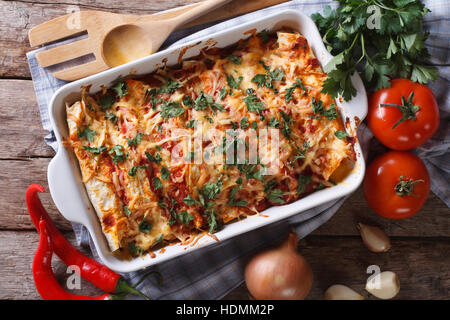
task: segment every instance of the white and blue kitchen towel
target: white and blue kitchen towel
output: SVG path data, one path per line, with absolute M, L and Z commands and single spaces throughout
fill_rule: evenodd
M 243 282 L 243 270 L 247 258 L 257 251 L 284 238 L 289 228 L 294 228 L 301 239 L 330 219 L 346 199 L 342 198 L 309 210 L 284 221 L 253 231 L 157 265 L 151 268 L 163 274 L 164 282 L 162 286 L 156 286 L 154 280 L 150 278 L 144 281 L 138 288 L 153 299 L 219 299 Z M 441 113 L 441 125 L 437 135 L 415 152 L 424 160 L 432 178 L 432 191 L 450 207 L 450 135 L 448 125 L 450 114 L 450 96 L 448 90 L 450 78 L 450 61 L 449 57 L 450 47 L 450 3 L 446 1 L 435 1 L 427 0 L 425 5 L 433 11 L 426 16 L 424 27 L 431 33 L 427 44 L 434 64 L 438 65 L 440 77 L 430 85 L 438 101 Z M 301 0 L 288 2 L 224 21 L 212 23 L 174 32 L 163 45 L 162 49 L 241 24 L 262 16 L 285 9 L 294 9 L 310 15 L 323 10 L 326 5 L 337 7 L 337 1 Z M 66 83 L 51 76 L 50 70 L 39 66 L 35 57 L 37 50 L 30 51 L 27 55 L 43 125 L 50 133 L 44 140 L 56 150 L 57 146 L 48 115 L 48 104 L 54 92 Z M 74 224 L 74 229 L 80 244 L 90 244 L 94 257 L 99 258 L 85 228 Z M 365 155 L 372 135 L 369 130 L 362 124 L 358 133 Z M 132 283 L 136 282 L 150 270 L 148 270 L 123 275 Z

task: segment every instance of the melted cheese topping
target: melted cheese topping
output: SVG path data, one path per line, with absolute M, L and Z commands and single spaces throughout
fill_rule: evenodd
M 255 34 L 229 48 L 204 50 L 200 56 L 183 62 L 180 67 L 164 67 L 145 77 L 122 80 L 113 86 L 93 95 L 88 95 L 88 89 L 83 90 L 81 100 L 66 108 L 70 136 L 66 142 L 74 151 L 79 161 L 83 180 L 112 250 L 125 247 L 133 255 L 141 254 L 162 242 L 178 239 L 183 242 L 192 241 L 192 237 L 202 231 L 215 232 L 223 224 L 247 215 L 257 214 L 268 207 L 292 202 L 321 187 L 331 186 L 330 176 L 344 160 L 355 160 L 351 138 L 338 138 L 335 132 L 345 130 L 331 97 L 320 92 L 326 76 L 312 53 L 305 38 L 298 33 L 281 31 L 263 38 Z M 239 150 L 251 149 L 247 140 L 260 142 L 257 163 L 248 162 L 225 164 L 224 158 L 228 151 L 233 156 Z M 277 130 L 280 148 L 263 147 L 262 141 L 274 142 L 275 136 L 264 134 L 263 129 Z M 238 137 L 226 139 L 225 130 L 240 129 Z M 277 171 L 265 174 L 274 163 L 278 163 Z

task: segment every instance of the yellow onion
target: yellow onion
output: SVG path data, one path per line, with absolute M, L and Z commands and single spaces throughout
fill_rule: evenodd
M 255 299 L 262 300 L 274 300 L 278 299 L 283 300 L 301 300 L 305 298 L 311 289 L 313 280 L 313 274 L 311 268 L 305 259 L 301 256 L 297 250 L 298 238 L 296 232 L 290 232 L 287 238 L 279 247 L 262 252 L 253 257 L 247 265 L 245 269 L 245 279 L 247 287 L 250 293 Z

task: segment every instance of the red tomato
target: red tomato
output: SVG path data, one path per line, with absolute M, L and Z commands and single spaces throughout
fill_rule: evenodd
M 407 79 L 395 79 L 391 81 L 391 87 L 376 91 L 369 99 L 369 107 L 367 119 L 368 125 L 375 136 L 379 140 L 386 146 L 395 150 L 407 150 L 418 147 L 432 137 L 438 128 L 440 119 L 438 106 L 435 98 L 431 90 L 425 85 L 413 82 Z
M 381 216 L 392 219 L 402 219 L 410 217 L 417 213 L 421 208 L 427 199 L 430 189 L 430 180 L 428 172 L 422 161 L 415 155 L 408 152 L 394 151 L 390 151 L 378 157 L 368 166 L 364 181 L 364 192 L 366 200 L 372 209 Z

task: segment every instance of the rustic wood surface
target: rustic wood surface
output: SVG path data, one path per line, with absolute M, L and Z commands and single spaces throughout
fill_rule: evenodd
M 42 141 L 46 133 L 42 128 L 25 55 L 29 48 L 27 41 L 27 31 L 35 25 L 69 12 L 72 3 L 77 3 L 81 9 L 105 10 L 123 13 L 146 14 L 196 2 L 196 0 L 176 0 L 164 1 L 132 0 L 96 1 L 90 0 L 55 2 L 50 0 L 24 1 L 0 1 L 0 52 L 0 120 L 2 131 L 0 138 L 0 199 L 2 209 L 0 213 L 0 299 L 39 299 L 31 274 L 31 262 L 39 239 L 29 218 L 24 201 L 24 191 L 30 183 L 39 183 L 47 188 L 46 175 L 47 165 L 55 152 Z M 345 203 L 332 219 L 300 242 L 300 249 L 312 266 L 315 278 L 314 285 L 308 299 L 321 299 L 328 286 L 337 283 L 349 285 L 366 297 L 371 298 L 364 290 L 364 284 L 368 276 L 365 271 L 369 265 L 378 265 L 383 270 L 391 270 L 398 273 L 401 283 L 400 299 L 449 299 L 450 277 L 450 211 L 441 200 L 432 194 L 419 214 L 412 218 L 402 221 L 391 221 L 378 217 L 366 204 L 361 189 L 358 189 Z M 381 226 L 392 238 L 392 247 L 389 252 L 381 254 L 370 253 L 361 242 L 354 224 L 360 221 Z M 74 242 L 74 235 L 69 222 L 59 215 L 48 194 L 42 194 L 42 200 L 59 228 Z M 244 284 L 228 294 L 224 299 L 248 299 L 248 294 Z M 63 263 L 54 257 L 54 269 L 62 283 L 69 276 Z M 73 292 L 85 294 L 98 294 L 98 290 L 88 283 L 82 281 L 82 290 Z

